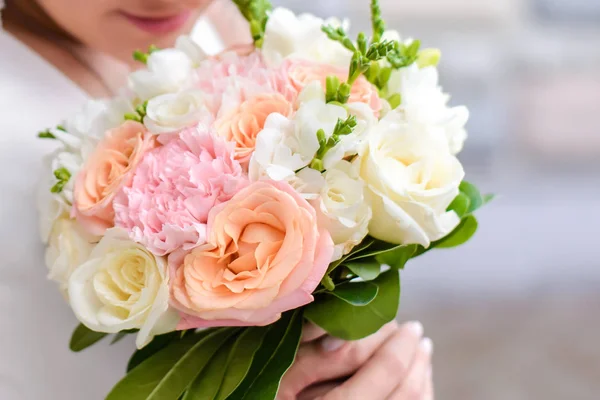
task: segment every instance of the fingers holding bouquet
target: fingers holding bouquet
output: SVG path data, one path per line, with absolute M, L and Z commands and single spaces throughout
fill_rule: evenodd
M 411 322 L 399 326 L 395 321 L 386 325 L 376 333 L 364 339 L 348 342 L 325 335 L 301 344 L 296 360 L 282 380 L 278 400 L 309 400 L 313 399 L 334 400 L 364 399 L 377 400 L 391 399 L 398 400 L 433 400 L 431 389 L 431 359 L 432 349 L 431 340 L 423 337 L 423 326 L 417 322 Z M 316 329 L 309 325 L 305 330 L 306 335 L 312 338 Z

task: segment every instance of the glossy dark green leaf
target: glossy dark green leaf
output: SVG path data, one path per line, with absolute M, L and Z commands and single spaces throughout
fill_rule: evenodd
M 120 341 L 127 336 L 131 334 L 133 334 L 139 332 L 139 330 L 137 329 L 131 329 L 133 330 L 128 330 L 122 331 L 114 335 L 114 336 L 112 339 L 110 345 L 115 344 Z
M 375 260 L 363 260 L 352 262 L 347 262 L 343 264 L 353 273 L 358 276 L 365 281 L 371 281 L 378 277 L 381 271 L 381 264 Z
M 418 245 L 407 245 L 403 246 L 399 246 L 387 252 L 381 253 L 376 256 L 376 261 L 382 264 L 388 265 L 395 269 L 403 269 L 405 265 L 415 254 L 417 250 Z
M 368 336 L 378 331 L 381 327 L 395 318 L 399 306 L 400 290 L 400 282 L 398 270 L 390 270 L 381 274 L 374 282 L 379 288 L 376 298 L 369 304 L 361 307 L 353 306 L 342 300 L 328 293 L 318 296 L 315 302 L 305 308 L 305 317 L 334 336 L 346 340 L 357 340 Z
M 467 242 L 475 233 L 477 231 L 478 225 L 477 219 L 473 215 L 469 215 L 463 219 L 454 231 L 439 241 L 435 242 L 434 246 L 438 248 L 450 248 L 459 246 Z
M 217 396 L 215 400 L 224 400 L 235 391 L 247 376 L 257 351 L 262 346 L 265 336 L 268 331 L 268 327 L 252 327 L 246 329 L 238 338 L 230 355 L 227 365 L 227 369 L 224 378 Z
M 460 192 L 464 194 L 469 198 L 470 202 L 466 215 L 472 213 L 478 209 L 483 205 L 484 201 L 482 196 L 480 192 L 476 186 L 464 180 L 459 187 Z
M 107 333 L 96 332 L 91 330 L 82 324 L 79 324 L 75 330 L 72 335 L 69 346 L 71 350 L 75 352 L 79 352 L 85 349 L 99 341 L 108 335 Z
M 283 315 L 281 319 L 269 328 L 262 345 L 256 353 L 250 370 L 244 380 L 228 398 L 228 400 L 271 400 L 275 399 L 281 379 L 293 362 L 300 342 L 303 320 L 301 311 L 295 311 Z
M 216 329 L 196 334 L 186 335 L 180 340 L 174 342 L 158 352 L 134 369 L 114 387 L 105 400 L 160 400 L 177 399 L 205 367 L 215 353 L 236 331 L 236 329 Z
M 151 342 L 141 349 L 135 351 L 129 360 L 127 367 L 127 372 L 129 372 L 144 361 L 152 356 L 164 348 L 169 344 L 175 340 L 181 338 L 181 332 L 172 332 L 166 334 L 160 335 L 155 337 Z
M 353 248 L 351 252 L 347 254 L 340 259 L 330 264 L 327 271 L 327 275 L 332 272 L 338 267 L 343 264 L 348 260 L 349 260 L 354 256 L 364 251 L 374 244 L 376 241 L 374 238 L 367 237 L 358 245 Z
M 376 297 L 379 289 L 377 285 L 371 282 L 349 282 L 337 286 L 334 291 L 330 292 L 330 294 L 354 306 L 365 306 L 371 303 Z
M 448 208 L 448 211 L 455 211 L 457 215 L 461 218 L 466 215 L 469 209 L 470 205 L 470 198 L 466 194 L 461 192 L 457 196 L 453 201 Z
M 227 363 L 235 342 L 237 338 L 230 338 L 228 342 L 221 346 L 214 356 L 210 360 L 208 364 L 187 389 L 185 394 L 181 400 L 214 400 L 218 393 L 227 369 Z

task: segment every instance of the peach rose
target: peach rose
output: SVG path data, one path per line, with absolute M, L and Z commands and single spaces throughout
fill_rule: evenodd
M 238 107 L 226 113 L 215 122 L 215 125 L 218 135 L 229 141 L 235 142 L 236 147 L 235 151 L 237 160 L 243 165 L 247 165 L 254 151 L 257 137 L 264 127 L 265 122 L 268 116 L 273 113 L 278 113 L 288 117 L 293 111 L 291 103 L 282 95 L 278 93 L 266 93 L 255 96 L 244 102 Z
M 171 290 L 171 304 L 184 313 L 177 329 L 186 329 L 215 326 L 232 326 L 267 325 L 279 319 L 282 312 L 300 307 L 313 301 L 312 293 L 324 275 L 333 255 L 333 242 L 328 232 L 317 227 L 317 218 L 314 210 L 289 184 L 282 182 L 261 181 L 254 183 L 236 194 L 231 200 L 216 207 L 210 212 L 208 225 L 209 243 L 198 247 L 184 256 L 172 256 L 170 260 Z
M 338 77 L 342 82 L 348 79 L 348 71 L 347 69 L 328 64 L 319 63 L 301 59 L 288 59 L 282 65 L 284 72 L 288 77 L 293 87 L 300 93 L 305 86 L 314 81 L 320 81 L 324 88 L 326 85 L 326 78 L 333 75 Z M 359 102 L 369 105 L 377 116 L 382 107 L 382 102 L 378 94 L 377 90 L 364 76 L 360 76 L 353 85 L 349 101 L 350 103 Z
M 120 126 L 107 132 L 104 138 L 91 155 L 77 177 L 74 189 L 74 201 L 72 214 L 89 233 L 100 236 L 104 234 L 105 230 L 114 226 L 114 219 L 113 200 L 117 192 L 128 183 L 130 172 L 137 166 L 145 152 L 157 146 L 154 136 L 148 132 L 142 124 L 132 121 L 127 121 Z

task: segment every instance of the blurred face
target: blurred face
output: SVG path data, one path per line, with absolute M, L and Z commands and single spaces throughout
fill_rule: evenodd
M 190 32 L 197 19 L 204 10 L 213 0 L 37 0 L 40 5 L 56 23 L 84 44 L 94 49 L 102 51 L 126 61 L 130 61 L 132 52 L 137 49 L 146 50 L 151 43 L 161 48 L 172 46 L 178 35 Z

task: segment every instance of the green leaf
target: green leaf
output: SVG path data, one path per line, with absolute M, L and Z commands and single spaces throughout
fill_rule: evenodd
M 351 272 L 358 276 L 365 281 L 371 281 L 378 277 L 381 271 L 381 264 L 374 260 L 365 260 L 360 262 L 348 262 L 344 264 Z
M 119 332 L 116 334 L 115 335 L 111 341 L 111 345 L 115 344 L 120 341 L 125 337 L 130 334 L 133 334 L 139 332 L 139 330 L 137 329 L 129 329 L 131 330 L 126 330 Z
M 292 313 L 285 313 L 280 320 L 269 328 L 262 345 L 256 354 L 249 372 L 244 380 L 228 398 L 228 400 L 270 400 L 275 399 L 281 379 L 293 362 L 300 342 L 303 320 L 301 311 L 296 311 Z
M 373 244 L 366 250 L 355 253 L 348 258 L 348 261 L 352 261 L 371 258 L 388 252 L 392 252 L 398 249 L 405 247 L 404 245 L 400 245 L 384 242 L 379 240 L 375 240 Z
M 234 334 L 236 329 L 226 329 L 217 329 L 197 334 L 187 335 L 182 339 L 168 346 L 149 358 L 133 370 L 114 387 L 105 400 L 154 400 L 177 399 L 204 368 L 220 347 Z
M 431 247 L 444 248 L 450 248 L 459 246 L 467 242 L 475 233 L 477 231 L 478 225 L 477 219 L 473 215 L 469 215 L 461 221 L 461 222 L 453 232 L 439 241 L 435 242 Z
M 232 394 L 248 375 L 256 353 L 262 345 L 268 329 L 267 327 L 252 327 L 245 330 L 238 338 L 230 355 L 227 365 L 227 369 L 216 400 L 225 400 Z
M 222 345 L 207 365 L 187 389 L 185 394 L 181 400 L 213 400 L 217 395 L 227 369 L 227 362 L 234 345 L 236 338 L 231 338 L 226 344 Z
M 472 213 L 478 209 L 482 206 L 484 201 L 477 187 L 467 181 L 463 181 L 459 186 L 460 192 L 465 194 L 469 198 L 470 202 L 469 207 L 466 214 Z
M 377 261 L 382 264 L 388 265 L 395 269 L 403 269 L 408 260 L 410 260 L 415 254 L 417 250 L 417 245 L 405 245 L 396 247 L 389 251 L 384 252 L 379 254 L 375 257 Z
M 102 339 L 109 334 L 105 333 L 97 332 L 91 330 L 82 324 L 80 324 L 75 330 L 72 335 L 69 346 L 71 350 L 75 352 L 79 352 L 94 344 Z
M 450 211 L 455 211 L 457 215 L 461 218 L 466 215 L 470 207 L 470 198 L 464 193 L 460 192 L 457 196 L 449 206 L 447 210 Z
M 494 200 L 496 196 L 495 194 L 487 194 L 483 196 L 483 204 L 485 205 Z
M 135 351 L 129 360 L 127 367 L 127 372 L 129 372 L 144 361 L 152 356 L 164 348 L 174 340 L 177 338 L 180 338 L 180 332 L 173 332 L 157 336 L 148 344 L 141 349 Z
M 368 336 L 378 331 L 381 327 L 395 318 L 399 306 L 400 290 L 400 282 L 398 270 L 390 270 L 380 275 L 373 283 L 380 288 L 375 299 L 367 305 L 362 307 L 353 306 L 342 300 L 330 294 L 320 295 L 315 302 L 305 308 L 305 317 L 328 332 L 333 336 L 346 340 L 357 340 Z
M 327 271 L 326 275 L 328 275 L 336 269 L 342 264 L 343 264 L 350 259 L 355 255 L 365 250 L 371 246 L 377 241 L 371 238 L 366 238 L 358 245 L 353 248 L 352 251 L 340 259 L 330 264 Z
M 332 295 L 352 305 L 361 307 L 370 304 L 376 297 L 379 290 L 378 286 L 370 282 L 349 282 L 337 286 L 335 290 L 331 292 Z

